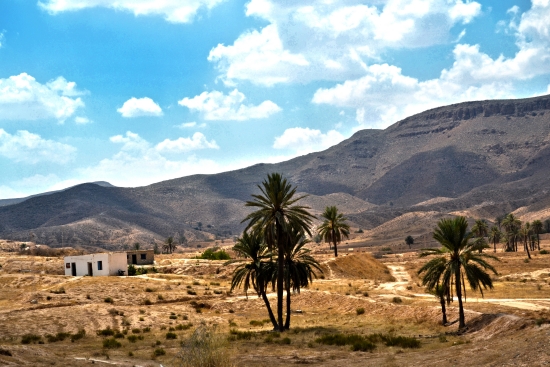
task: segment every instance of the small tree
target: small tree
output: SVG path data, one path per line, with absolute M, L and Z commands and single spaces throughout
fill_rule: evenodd
M 318 228 L 318 232 L 325 241 L 333 244 L 335 256 L 336 258 L 338 255 L 337 248 L 337 244 L 341 242 L 343 238 L 349 238 L 350 226 L 344 222 L 348 219 L 341 213 L 338 213 L 337 207 L 333 206 L 325 207 L 325 211 L 320 216 L 325 219 L 322 225 Z
M 154 254 L 160 254 L 159 247 L 158 249 L 158 245 L 156 242 L 154 245 L 153 251 L 154 249 Z
M 414 238 L 410 235 L 409 235 L 405 238 L 405 242 L 409 247 L 410 249 L 411 247 L 414 243 Z
M 135 244 L 134 242 L 134 250 L 136 250 L 136 251 L 140 249 L 140 245 L 137 241 Z
M 172 236 L 170 236 L 165 240 L 165 244 L 163 247 L 163 251 L 171 254 L 177 247 Z

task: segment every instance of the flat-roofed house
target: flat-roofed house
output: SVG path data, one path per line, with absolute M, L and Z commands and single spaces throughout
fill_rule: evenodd
M 127 264 L 140 265 L 154 265 L 154 250 L 134 250 L 126 252 L 127 256 Z
M 119 275 L 124 274 L 127 270 L 127 264 L 126 253 L 122 252 L 112 252 L 108 253 L 99 253 L 75 256 L 68 256 L 64 258 L 65 275 L 71 276 L 100 276 Z

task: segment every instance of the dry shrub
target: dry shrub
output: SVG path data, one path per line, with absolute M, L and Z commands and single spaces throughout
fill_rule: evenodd
M 203 324 L 196 329 L 188 341 L 182 344 L 182 348 L 176 357 L 179 363 L 178 366 L 185 367 L 233 367 L 234 365 L 231 361 L 230 355 L 227 346 L 227 340 L 220 335 L 216 333 L 216 328 L 207 326 Z

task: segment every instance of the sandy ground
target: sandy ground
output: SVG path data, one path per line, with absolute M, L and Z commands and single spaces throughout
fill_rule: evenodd
M 550 335 L 550 257 L 538 255 L 526 264 L 523 253 L 499 255 L 499 275 L 495 277 L 495 290 L 486 292 L 485 299 L 470 291 L 465 304 L 468 332 L 458 335 L 456 325 L 444 328 L 440 323 L 441 314 L 437 300 L 420 286 L 416 271 L 425 260 L 411 254 L 390 254 L 377 261 L 367 254 L 343 254 L 336 259 L 330 254 L 316 254 L 326 273 L 313 282 L 312 286 L 293 296 L 291 331 L 273 339 L 263 301 L 250 292 L 248 298 L 239 289 L 228 295 L 232 269 L 222 263 L 183 258 L 179 255 L 166 255 L 158 259 L 157 268 L 167 272 L 133 277 L 67 277 L 55 274 L 57 267 L 62 267 L 62 259 L 21 256 L 10 253 L 0 253 L 0 366 L 82 365 L 153 366 L 177 366 L 175 356 L 181 350 L 180 342 L 188 339 L 196 327 L 202 323 L 214 327 L 226 339 L 232 329 L 252 333 L 250 339 L 228 341 L 226 347 L 235 365 L 252 366 L 271 366 L 301 364 L 320 366 L 409 366 L 471 365 L 474 354 L 476 366 L 542 366 L 550 364 L 548 342 Z M 422 342 L 420 350 L 378 345 L 373 352 L 351 352 L 349 346 L 329 346 L 314 342 L 320 336 L 333 333 L 358 334 L 386 333 L 417 338 Z M 106 328 L 127 332 L 118 349 L 102 348 L 103 338 L 95 333 Z M 46 335 L 61 332 L 76 333 L 80 328 L 87 331 L 84 339 L 76 341 L 47 342 Z M 31 333 L 42 337 L 43 344 L 21 344 L 21 336 Z M 447 309 L 450 321 L 457 319 L 456 301 Z M 167 354 L 154 357 L 154 351 L 161 347 Z M 172 327 L 178 339 L 166 339 Z M 138 335 L 143 338 L 130 343 L 129 335 Z M 270 302 L 274 307 L 275 293 L 269 293 Z M 289 338 L 289 344 L 278 343 L 284 336 Z M 104 302 L 109 297 L 114 303 Z

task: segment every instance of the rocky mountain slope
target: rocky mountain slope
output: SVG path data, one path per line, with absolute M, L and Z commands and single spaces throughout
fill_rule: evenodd
M 362 130 L 343 142 L 324 151 L 310 154 L 277 164 L 260 164 L 239 170 L 212 175 L 197 175 L 166 181 L 140 188 L 104 187 L 88 183 L 49 195 L 34 197 L 14 205 L 0 207 L 0 237 L 22 240 L 32 239 L 55 246 L 68 245 L 97 245 L 109 248 L 136 242 L 151 243 L 172 235 L 178 237 L 183 234 L 190 240 L 203 240 L 238 235 L 244 226 L 241 222 L 248 212 L 244 204 L 269 172 L 282 172 L 301 192 L 311 194 L 303 201 L 318 214 L 328 205 L 337 205 L 350 219 L 352 226 L 367 230 L 364 236 L 371 238 L 400 238 L 406 233 L 422 234 L 428 232 L 438 218 L 451 214 L 461 214 L 479 218 L 493 219 L 498 215 L 517 210 L 522 216 L 535 211 L 548 217 L 550 181 L 550 95 L 528 99 L 467 102 L 433 109 L 404 119 L 383 130 Z

